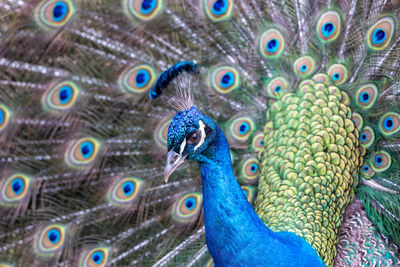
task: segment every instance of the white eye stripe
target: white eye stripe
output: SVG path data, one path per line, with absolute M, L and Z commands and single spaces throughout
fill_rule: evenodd
M 196 151 L 204 142 L 206 137 L 205 130 L 205 125 L 200 119 L 199 124 L 200 124 L 199 129 L 201 133 L 201 137 L 199 138 L 201 138 L 198 144 L 195 146 L 194 151 Z
M 182 144 L 181 142 L 180 151 L 180 156 L 182 154 L 185 148 L 186 144 L 186 138 L 184 138 Z

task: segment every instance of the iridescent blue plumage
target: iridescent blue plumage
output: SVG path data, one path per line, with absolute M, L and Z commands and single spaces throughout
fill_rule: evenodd
M 209 118 L 199 112 L 196 108 L 192 108 L 176 114 L 170 125 L 168 133 L 168 147 L 169 155 L 167 164 L 168 170 L 175 170 L 168 165 L 181 164 L 177 158 L 187 158 L 197 161 L 201 170 L 203 198 L 204 220 L 206 235 L 207 246 L 217 266 L 264 266 L 268 263 L 272 266 L 324 266 L 322 261 L 312 247 L 303 239 L 292 233 L 286 232 L 276 233 L 267 228 L 255 212 L 247 200 L 234 176 L 228 143 L 221 129 Z M 202 135 L 197 142 L 189 143 L 194 133 Z M 199 130 L 204 125 L 203 130 Z

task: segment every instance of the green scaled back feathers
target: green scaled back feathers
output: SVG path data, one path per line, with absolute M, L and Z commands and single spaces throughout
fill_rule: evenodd
M 165 161 L 168 126 L 176 110 L 163 100 L 150 103 L 147 95 L 160 73 L 179 61 L 193 61 L 201 66 L 198 76 L 183 75 L 174 81 L 165 93 L 164 99 L 185 99 L 189 90 L 197 108 L 222 128 L 230 144 L 234 173 L 244 193 L 261 218 L 273 231 L 291 231 L 308 241 L 328 266 L 395 266 L 400 264 L 400 68 L 399 3 L 395 1 L 340 1 L 124 0 L 117 1 L 65 0 L 7 0 L 0 3 L 0 214 L 0 266 L 122 266 L 214 266 L 205 242 L 200 175 L 196 164 L 186 163 L 165 184 L 162 177 Z
M 311 80 L 304 80 L 295 93 L 286 93 L 272 104 L 268 112 L 269 121 L 264 127 L 264 152 L 261 166 L 265 172 L 261 172 L 259 184 L 260 189 L 256 201 L 256 211 L 271 229 L 275 231 L 291 231 L 305 238 L 314 248 L 328 265 L 332 265 L 336 254 L 336 246 L 338 239 L 338 233 L 345 209 L 354 198 L 354 189 L 358 182 L 358 174 L 362 161 L 362 157 L 359 147 L 359 133 L 351 120 L 352 114 L 351 109 L 346 104 L 344 94 L 338 87 Z

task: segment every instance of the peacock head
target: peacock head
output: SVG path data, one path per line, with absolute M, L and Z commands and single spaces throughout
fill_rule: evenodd
M 214 141 L 216 133 L 216 125 L 210 118 L 200 113 L 193 105 L 191 108 L 177 113 L 169 125 L 167 142 L 168 148 L 167 162 L 164 171 L 164 176 L 166 183 L 169 177 L 177 167 L 181 165 L 187 158 L 201 163 L 207 156 L 210 146 Z

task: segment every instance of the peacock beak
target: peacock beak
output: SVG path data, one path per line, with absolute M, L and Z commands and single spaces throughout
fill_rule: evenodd
M 182 156 L 182 155 L 175 152 L 176 151 L 170 150 L 172 151 L 168 152 L 167 158 L 167 162 L 164 171 L 164 177 L 166 184 L 168 181 L 168 179 L 175 169 L 183 163 L 187 156 L 187 155 Z

